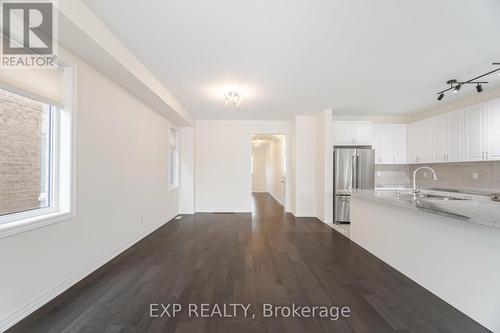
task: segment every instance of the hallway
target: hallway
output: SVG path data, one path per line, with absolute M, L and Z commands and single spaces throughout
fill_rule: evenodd
M 267 194 L 254 194 L 254 214 L 220 214 L 202 213 L 184 216 L 181 220 L 173 220 L 148 236 L 53 301 L 12 328 L 9 332 L 264 332 L 458 332 L 488 332 L 484 328 L 316 219 L 310 218 L 294 218 L 289 214 L 285 215 L 280 205 Z M 186 310 L 174 318 L 149 318 L 151 303 L 156 304 L 181 303 L 185 309 L 189 303 L 201 304 L 251 303 L 255 318 L 189 318 Z M 311 306 L 316 305 L 350 307 L 350 317 L 336 320 L 325 318 L 261 318 L 262 303 Z

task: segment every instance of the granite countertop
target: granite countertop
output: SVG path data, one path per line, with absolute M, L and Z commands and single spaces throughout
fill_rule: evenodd
M 443 196 L 466 200 L 441 200 L 430 197 L 414 199 L 410 190 L 401 190 L 399 197 L 395 190 L 391 189 L 378 189 L 374 190 L 357 190 L 352 193 L 352 196 L 391 204 L 402 207 L 437 214 L 492 227 L 500 228 L 500 202 L 493 201 L 487 196 L 448 192 L 426 190 L 422 190 L 420 194 Z

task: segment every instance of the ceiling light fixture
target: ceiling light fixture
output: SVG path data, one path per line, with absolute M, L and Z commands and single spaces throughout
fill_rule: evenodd
M 241 101 L 241 96 L 238 92 L 234 91 L 231 91 L 224 93 L 225 103 L 226 106 L 236 106 L 240 105 Z
M 445 83 L 451 87 L 437 93 L 438 97 L 437 98 L 438 102 L 444 98 L 444 93 L 451 90 L 455 93 L 458 93 L 463 85 L 471 84 L 475 84 L 477 93 L 481 93 L 483 90 L 483 84 L 487 84 L 487 81 L 476 81 L 479 79 L 491 74 L 496 73 L 500 74 L 500 67 L 491 71 L 466 81 L 459 81 L 455 79 L 449 80 Z M 496 62 L 491 65 L 500 66 L 500 62 Z

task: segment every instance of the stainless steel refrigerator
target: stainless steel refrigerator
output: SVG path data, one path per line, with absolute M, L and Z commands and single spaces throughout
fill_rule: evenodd
M 337 147 L 334 150 L 334 211 L 335 223 L 350 223 L 350 206 L 351 192 L 357 189 L 374 189 L 375 169 L 375 152 L 372 148 L 356 147 L 351 148 Z

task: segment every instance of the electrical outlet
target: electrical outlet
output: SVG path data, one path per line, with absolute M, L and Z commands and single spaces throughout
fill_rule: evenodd
M 423 172 L 423 178 L 427 178 L 428 174 L 427 172 Z
M 139 213 L 139 222 L 142 223 L 143 221 L 143 214 L 141 213 Z
M 379 171 L 377 171 L 376 174 L 377 177 L 380 177 L 381 176 L 381 172 Z
M 474 180 L 478 180 L 479 176 L 478 177 L 478 172 L 473 172 L 472 175 L 472 179 Z

